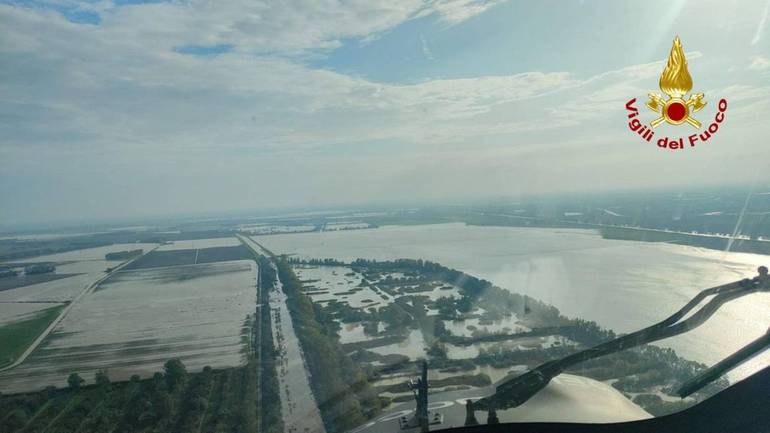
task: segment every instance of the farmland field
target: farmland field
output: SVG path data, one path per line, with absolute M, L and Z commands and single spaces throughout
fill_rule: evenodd
M 193 239 L 187 240 L 178 240 L 162 245 L 158 249 L 158 251 L 164 251 L 198 249 L 202 249 L 218 247 L 228 247 L 239 246 L 240 242 L 234 237 L 225 237 L 223 238 Z
M 72 300 L 83 288 L 92 283 L 102 276 L 108 268 L 117 266 L 115 262 L 105 260 L 105 254 L 113 252 L 136 249 L 151 250 L 156 244 L 131 243 L 133 244 L 118 244 L 102 247 L 84 249 L 37 257 L 13 262 L 12 265 L 22 266 L 29 263 L 50 262 L 56 265 L 55 273 L 27 276 L 21 275 L 17 277 L 3 278 L 3 284 L 10 287 L 14 281 L 32 277 L 43 281 L 30 285 L 25 285 L 14 284 L 15 287 L 0 291 L 0 302 L 28 302 L 33 301 L 62 302 Z
M 110 269 L 116 265 L 105 260 L 106 254 L 130 248 L 148 250 L 156 244 L 135 244 L 119 244 L 103 247 L 84 249 L 43 256 L 2 264 L 2 266 L 17 270 L 18 275 L 0 279 L 0 333 L 12 333 L 8 339 L 4 338 L 1 365 L 9 364 L 15 361 L 59 315 L 66 303 L 71 302 L 90 285 L 103 278 Z M 49 263 L 56 267 L 53 272 L 41 274 L 27 274 L 24 267 L 36 263 Z
M 209 263 L 236 260 L 247 260 L 252 257 L 248 249 L 241 245 L 235 246 L 218 246 L 199 249 L 184 249 L 162 250 L 153 251 L 138 259 L 127 266 L 125 270 L 130 270 L 156 267 L 186 265 Z
M 0 326 L 0 341 L 4 342 L 0 348 L 0 367 L 12 363 L 50 323 L 59 313 L 63 306 L 58 306 L 51 307 L 50 304 L 41 304 L 47 307 L 47 308 L 22 316 L 22 318 L 14 321 L 6 326 Z
M 8 302 L 6 303 L 0 303 L 0 327 L 5 324 L 9 324 L 14 322 L 26 320 L 30 318 L 40 311 L 53 307 L 64 305 L 64 303 L 54 302 L 40 302 L 18 303 Z
M 18 288 L 52 281 L 77 275 L 78 274 L 60 274 L 53 273 L 49 274 L 23 275 L 16 277 L 8 277 L 0 279 L 0 291 L 10 290 Z
M 139 269 L 124 269 L 114 274 L 74 305 L 66 317 L 24 363 L 0 375 L 0 387 L 5 393 L 39 389 L 49 385 L 65 387 L 69 373 L 77 372 L 90 380 L 97 369 L 106 369 L 114 380 L 126 379 L 134 373 L 146 378 L 159 370 L 169 358 L 181 358 L 191 371 L 198 371 L 207 365 L 217 368 L 244 365 L 248 346 L 248 322 L 252 319 L 255 305 L 256 264 L 251 260 L 219 260 L 243 255 L 239 250 L 227 250 L 238 246 L 219 246 L 200 250 L 200 255 L 213 262 L 160 267 L 153 267 L 153 261 L 147 262 Z

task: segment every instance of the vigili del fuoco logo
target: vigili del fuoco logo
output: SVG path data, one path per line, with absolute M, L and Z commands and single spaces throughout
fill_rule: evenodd
M 684 137 L 673 138 L 666 136 L 661 137 L 656 140 L 657 147 L 679 150 L 689 147 L 695 147 L 698 142 L 704 143 L 710 140 L 717 132 L 720 126 L 724 122 L 727 105 L 726 99 L 720 99 L 717 105 L 717 111 L 713 121 L 706 127 L 702 128 L 702 124 L 694 115 L 699 112 L 707 105 L 704 93 L 690 93 L 693 87 L 692 78 L 688 70 L 686 58 L 678 35 L 674 40 L 667 62 L 659 81 L 660 90 L 665 94 L 667 98 L 657 93 L 649 93 L 649 99 L 646 104 L 647 108 L 657 115 L 649 124 L 643 124 L 639 117 L 639 110 L 635 107 L 636 97 L 629 100 L 625 106 L 630 120 L 628 124 L 630 130 L 636 133 L 645 141 L 652 142 L 655 136 L 654 129 L 664 123 L 675 126 L 686 124 L 699 131 Z M 689 97 L 685 98 L 689 92 Z

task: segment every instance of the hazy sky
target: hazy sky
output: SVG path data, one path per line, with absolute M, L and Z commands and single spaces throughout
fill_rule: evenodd
M 303 0 L 142 1 L 0 0 L 0 223 L 163 214 L 287 206 L 513 195 L 519 192 L 603 189 L 670 185 L 675 188 L 770 179 L 770 56 L 769 1 L 547 1 L 399 0 L 377 1 Z M 708 124 L 721 96 L 729 100 L 727 119 L 713 140 L 696 148 L 673 152 L 642 141 L 628 131 L 624 101 L 636 96 L 643 111 L 646 94 L 655 90 L 674 35 L 679 34 L 687 54 L 695 91 L 705 92 L 708 106 L 695 117 Z M 681 136 L 692 133 L 690 127 L 661 126 L 655 134 Z M 647 123 L 654 113 L 642 111 Z

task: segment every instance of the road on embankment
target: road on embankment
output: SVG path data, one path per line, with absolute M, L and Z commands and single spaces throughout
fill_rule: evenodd
M 260 245 L 247 236 L 238 235 L 239 239 L 250 249 L 255 253 L 270 258 L 276 277 L 276 283 L 273 288 L 264 287 L 260 290 L 269 290 L 269 312 L 271 316 L 271 331 L 278 356 L 277 364 L 281 403 L 281 409 L 285 433 L 326 433 L 322 418 L 311 387 L 311 379 L 301 347 L 300 343 L 295 333 L 287 302 L 287 298 L 278 275 L 276 264 L 272 260 L 271 254 Z

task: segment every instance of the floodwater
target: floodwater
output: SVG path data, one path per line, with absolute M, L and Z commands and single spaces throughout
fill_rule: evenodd
M 289 433 L 314 432 L 324 433 L 324 426 L 310 386 L 309 373 L 305 365 L 304 358 L 299 342 L 296 336 L 286 301 L 286 296 L 279 281 L 276 288 L 270 292 L 270 309 L 272 316 L 272 328 L 274 341 L 278 346 L 279 354 L 279 385 L 281 389 L 282 413 L 284 421 L 285 431 Z
M 126 379 L 133 374 L 147 377 L 162 369 L 162 365 L 171 358 L 180 358 L 190 371 L 199 371 L 206 365 L 216 368 L 242 365 L 245 361 L 247 339 L 243 335 L 246 319 L 254 313 L 256 301 L 256 263 L 245 260 L 216 263 L 145 269 L 118 272 L 99 285 L 96 290 L 84 296 L 26 361 L 17 367 L 0 374 L 0 388 L 7 393 L 41 389 L 49 385 L 60 387 L 66 386 L 66 377 L 75 371 L 90 383 L 98 369 L 105 369 L 112 379 Z
M 304 281 L 303 286 L 305 290 L 314 302 L 320 302 L 334 300 L 347 302 L 351 307 L 361 308 L 386 304 L 390 302 L 382 299 L 379 294 L 367 287 L 358 287 L 362 280 L 362 275 L 346 267 L 326 266 L 298 266 L 294 268 L 297 277 Z M 350 293 L 351 289 L 355 289 L 355 293 Z
M 492 282 L 500 287 L 536 298 L 555 306 L 566 316 L 588 319 L 621 333 L 633 331 L 661 320 L 676 311 L 702 289 L 756 275 L 757 265 L 770 264 L 770 256 L 723 252 L 678 245 L 602 239 L 594 230 L 466 226 L 461 223 L 416 226 L 389 226 L 376 229 L 277 235 L 260 238 L 266 247 L 276 253 L 296 254 L 304 258 L 333 258 L 348 261 L 360 258 L 384 260 L 402 258 L 431 260 Z M 722 307 L 712 319 L 694 331 L 660 342 L 661 346 L 671 347 L 684 357 L 709 364 L 713 364 L 766 332 L 770 323 L 770 293 L 758 293 L 734 301 Z M 770 353 L 766 353 L 740 367 L 730 375 L 735 381 L 770 364 Z
M 475 330 L 484 334 L 497 333 L 520 333 L 529 331 L 529 328 L 518 323 L 518 318 L 514 313 L 512 315 L 501 319 L 492 321 L 492 323 L 483 322 L 481 318 L 472 318 L 463 320 L 449 321 L 445 321 L 445 328 L 455 336 L 472 337 Z
M 43 310 L 64 304 L 60 303 L 55 303 L 37 302 L 35 303 L 0 303 L 0 325 L 21 321 L 33 318 L 37 313 Z
M 423 336 L 422 331 L 418 329 L 411 330 L 404 340 L 397 343 L 374 347 L 367 350 L 383 355 L 398 354 L 406 356 L 413 360 L 426 357 L 426 345 Z
M 14 263 L 55 262 L 56 266 L 55 274 L 74 274 L 69 277 L 4 291 L 0 291 L 0 302 L 27 302 L 31 301 L 62 302 L 71 300 L 86 287 L 103 276 L 107 268 L 117 266 L 123 261 L 106 261 L 105 257 L 106 253 L 138 249 L 142 249 L 146 252 L 154 248 L 156 244 L 130 243 L 132 244 L 120 244 L 72 251 L 14 261 Z
M 310 384 L 311 379 L 298 338 L 295 333 L 287 303 L 287 297 L 283 291 L 282 282 L 277 278 L 276 286 L 270 289 L 269 303 L 271 318 L 271 330 L 278 354 L 277 364 L 284 431 L 288 433 L 325 433 L 325 428 Z M 253 250 L 263 251 L 253 240 L 244 237 L 243 239 Z
M 158 251 L 166 251 L 192 249 L 200 249 L 216 247 L 227 247 L 240 245 L 240 241 L 235 237 L 199 239 L 174 241 L 167 244 L 161 245 L 158 249 Z

